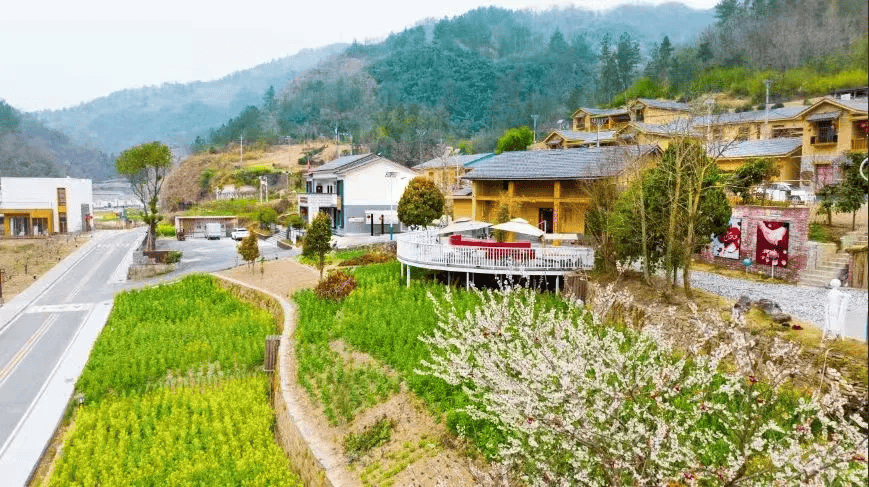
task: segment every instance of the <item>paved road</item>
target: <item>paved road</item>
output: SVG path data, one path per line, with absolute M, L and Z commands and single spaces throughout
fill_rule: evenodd
M 229 239 L 213 241 L 194 239 L 184 241 L 160 240 L 157 247 L 183 251 L 183 257 L 175 272 L 144 282 L 127 282 L 125 278 L 133 250 L 144 237 L 144 229 L 128 231 L 108 231 L 95 233 L 89 242 L 0 309 L 0 477 L 4 486 L 24 485 L 52 435 L 72 394 L 75 382 L 86 362 L 92 346 L 110 313 L 114 294 L 121 290 L 174 279 L 188 273 L 217 271 L 238 265 L 236 243 Z M 274 242 L 260 242 L 261 254 L 270 259 L 294 255 L 299 252 L 279 249 Z

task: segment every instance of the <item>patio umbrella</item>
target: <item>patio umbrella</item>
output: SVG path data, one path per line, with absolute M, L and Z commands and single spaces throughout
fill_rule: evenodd
M 534 226 L 529 224 L 527 221 L 521 218 L 515 218 L 507 222 L 492 226 L 493 229 L 528 235 L 535 237 L 539 237 L 546 233 Z
M 487 228 L 492 226 L 492 224 L 484 222 L 472 220 L 468 218 L 462 218 L 455 220 L 450 224 L 438 231 L 439 234 L 465 232 Z

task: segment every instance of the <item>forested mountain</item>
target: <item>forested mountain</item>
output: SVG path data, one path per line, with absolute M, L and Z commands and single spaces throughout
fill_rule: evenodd
M 519 125 L 532 125 L 532 114 L 537 116 L 540 128 L 554 126 L 581 105 L 597 105 L 609 101 L 612 95 L 629 87 L 638 73 L 643 53 L 666 36 L 683 43 L 696 38 L 714 19 L 712 11 L 693 10 L 678 3 L 655 6 L 621 6 L 600 13 L 575 7 L 514 11 L 493 7 L 475 9 L 458 17 L 426 21 L 375 44 L 350 46 L 340 58 L 304 74 L 258 106 L 248 107 L 239 115 L 197 140 L 196 149 L 224 145 L 238 138 L 242 132 L 272 141 L 284 136 L 302 139 L 320 135 L 334 137 L 343 133 L 393 159 L 409 163 L 433 155 L 443 143 L 473 138 L 477 150 L 490 149 L 499 130 Z M 598 71 L 602 49 L 612 54 L 620 81 L 618 85 L 601 82 Z
M 37 112 L 37 116 L 48 126 L 65 132 L 76 142 L 101 149 L 106 152 L 115 154 L 137 143 L 160 140 L 176 148 L 187 147 L 195 136 L 223 123 L 249 105 L 260 103 L 264 92 L 271 86 L 284 86 L 297 74 L 344 50 L 346 44 L 333 44 L 322 48 L 305 50 L 296 54 L 233 73 L 214 81 L 200 81 L 184 84 L 174 83 L 124 90 L 67 109 Z
M 97 180 L 108 178 L 115 173 L 113 163 L 108 156 L 97 150 L 85 148 L 75 144 L 63 133 L 47 128 L 31 115 L 21 113 L 0 100 L 0 175 L 10 177 L 79 177 Z

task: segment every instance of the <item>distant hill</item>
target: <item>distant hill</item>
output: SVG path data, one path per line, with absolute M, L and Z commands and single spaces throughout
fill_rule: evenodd
M 574 7 L 539 10 L 511 10 L 495 7 L 478 8 L 452 18 L 428 19 L 415 26 L 393 34 L 382 42 L 350 46 L 341 56 L 318 65 L 277 90 L 275 98 L 245 110 L 209 132 L 200 134 L 193 148 L 199 152 L 235 142 L 243 132 L 246 139 L 273 143 L 286 135 L 296 140 L 342 136 L 369 145 L 375 152 L 408 165 L 441 153 L 442 145 L 459 145 L 470 138 L 472 151 L 490 151 L 503 129 L 532 124 L 532 114 L 540 131 L 563 124 L 577 107 L 601 105 L 632 84 L 658 43 L 694 42 L 715 20 L 712 10 L 694 10 L 679 3 L 621 6 L 601 12 Z M 610 82 L 599 74 L 604 57 L 617 68 L 618 82 Z
M 285 85 L 299 73 L 346 49 L 346 44 L 335 44 L 319 48 L 303 50 L 296 54 L 233 73 L 217 80 L 204 82 L 174 83 L 124 90 L 70 108 L 36 112 L 36 116 L 49 127 L 65 132 L 78 143 L 94 147 L 114 155 L 131 146 L 147 141 L 160 140 L 175 148 L 184 148 L 199 134 L 221 124 L 247 106 L 261 104 L 264 94 L 270 86 L 280 87 Z
M 63 133 L 47 128 L 32 115 L 22 114 L 0 100 L 0 175 L 14 177 L 78 177 L 99 180 L 114 175 L 113 163 L 108 156 L 97 150 L 83 147 L 74 143 Z

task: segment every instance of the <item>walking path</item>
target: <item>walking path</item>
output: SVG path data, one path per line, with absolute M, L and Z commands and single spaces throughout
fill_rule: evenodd
M 736 301 L 744 295 L 753 300 L 767 298 L 779 304 L 783 311 L 797 318 L 823 328 L 825 307 L 828 289 L 797 285 L 766 283 L 724 276 L 718 274 L 699 271 L 693 271 L 691 277 L 693 286 Z M 840 289 L 850 296 L 844 332 L 845 336 L 867 342 L 867 311 L 869 311 L 869 300 L 866 290 L 843 288 Z

